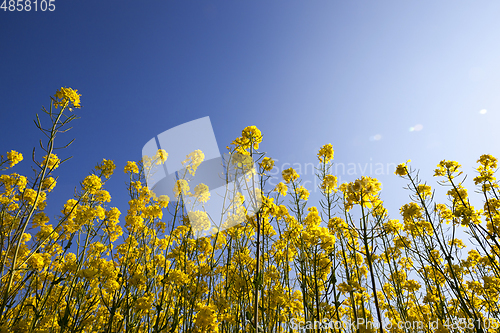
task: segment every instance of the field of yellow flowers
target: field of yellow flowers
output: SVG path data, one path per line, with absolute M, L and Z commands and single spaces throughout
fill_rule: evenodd
M 131 176 L 126 188 L 130 196 L 128 212 L 121 212 L 113 206 L 105 184 L 117 169 L 113 161 L 104 160 L 81 182 L 79 191 L 61 207 L 58 218 L 45 215 L 47 197 L 56 185 L 52 172 L 63 164 L 54 152 L 57 134 L 67 129 L 80 105 L 80 95 L 72 88 L 61 88 L 51 100 L 51 106 L 42 119 L 51 123 L 45 128 L 37 115 L 37 126 L 48 135 L 42 158 L 35 164 L 36 176 L 31 180 L 15 172 L 15 165 L 23 160 L 22 154 L 10 150 L 0 161 L 0 332 L 357 332 L 499 332 L 500 248 L 498 233 L 500 226 L 500 199 L 494 173 L 497 168 L 497 159 L 487 154 L 479 157 L 475 184 L 485 203 L 481 210 L 470 206 L 459 163 L 443 160 L 434 171 L 442 185 L 448 186 L 448 204 L 435 202 L 432 188 L 419 180 L 406 161 L 397 167 L 396 174 L 407 181 L 412 201 L 401 207 L 401 220 L 391 219 L 379 195 L 380 182 L 365 176 L 351 183 L 337 184 L 337 178 L 331 174 L 334 152 L 331 144 L 324 145 L 318 152 L 321 201 L 315 206 L 296 171 L 290 168 L 282 172 L 283 180 L 274 188 L 265 185 L 275 161 L 258 151 L 263 136 L 255 126 L 247 127 L 229 147 L 230 152 L 251 156 L 256 162 L 260 183 L 256 193 L 262 198 L 262 208 L 254 215 L 238 212 L 244 222 L 208 237 L 196 238 L 181 200 L 173 200 L 190 190 L 188 183 L 178 183 L 171 197 L 154 195 L 146 185 L 144 173 L 154 164 L 164 162 L 169 152 L 160 151 L 150 159 L 124 163 L 121 170 Z M 465 232 L 477 248 L 465 250 L 464 242 L 454 237 Z M 203 200 L 209 200 L 205 190 L 199 188 L 194 191 Z

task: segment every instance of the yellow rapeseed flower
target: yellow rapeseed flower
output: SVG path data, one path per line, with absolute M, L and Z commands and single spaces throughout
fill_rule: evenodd
M 139 170 L 137 165 L 136 162 L 130 161 L 129 160 L 124 168 L 124 172 L 126 173 L 130 173 L 135 174 L 139 173 Z
M 95 194 L 101 189 L 102 185 L 101 179 L 96 175 L 88 175 L 84 180 L 82 184 L 84 189 L 89 191 L 90 192 L 88 193 Z
M 282 176 L 286 183 L 290 183 L 290 182 L 295 180 L 299 178 L 300 177 L 297 173 L 293 168 L 289 168 L 287 169 L 282 171 Z
M 164 149 L 159 149 L 153 158 L 155 161 L 156 159 L 156 165 L 162 164 L 163 163 L 167 160 L 168 154 Z
M 56 169 L 60 164 L 60 160 L 57 156 L 56 154 L 50 154 L 50 155 L 49 159 L 48 156 L 46 154 L 43 158 L 43 161 L 42 166 L 46 164 L 47 163 L 47 166 L 50 169 Z M 47 158 L 48 158 L 48 162 L 47 162 Z
M 56 181 L 55 179 L 51 177 L 48 177 L 44 179 L 42 183 L 42 188 L 43 190 L 47 190 L 49 192 L 53 190 L 56 185 Z
M 434 176 L 446 176 L 449 174 L 450 179 L 455 178 L 453 174 L 459 170 L 461 166 L 458 162 L 454 161 L 450 161 L 442 160 L 437 166 L 439 168 L 435 169 L 435 173 Z
M 300 199 L 304 200 L 308 200 L 310 194 L 308 190 L 301 185 L 295 189 L 295 191 L 299 196 Z
M 395 174 L 400 176 L 402 177 L 406 175 L 407 175 L 407 163 L 411 162 L 411 160 L 409 160 L 405 163 L 402 163 L 398 165 L 396 169 Z
M 407 204 L 406 204 L 401 207 L 400 211 L 405 221 L 408 221 L 412 219 L 412 218 L 416 218 L 417 219 L 422 217 L 421 209 L 418 205 L 417 203 L 411 202 Z
M 424 198 L 429 197 L 432 195 L 432 191 L 431 187 L 425 184 L 420 184 L 417 186 L 417 190 L 420 195 Z
M 264 158 L 260 164 L 261 166 L 265 171 L 269 171 L 273 169 L 275 161 L 268 157 L 264 157 Z
M 493 186 L 494 188 L 499 186 L 493 182 L 497 179 L 493 175 L 496 170 L 497 166 L 497 159 L 491 155 L 483 154 L 477 162 L 481 164 L 476 170 L 481 174 L 473 179 L 476 185 L 483 184 L 483 189 L 488 190 Z M 489 184 L 492 183 L 492 185 Z
M 359 204 L 363 203 L 364 207 L 370 208 L 374 205 L 380 204 L 380 200 L 378 198 L 378 193 L 381 189 L 381 183 L 377 179 L 369 177 L 363 176 L 361 178 L 349 183 L 344 183 L 340 185 L 340 190 L 344 193 L 345 201 L 345 206 L 347 210 L 350 210 L 354 204 Z
M 259 145 L 262 141 L 262 135 L 259 129 L 255 126 L 247 126 L 242 132 L 242 136 L 234 140 L 232 143 L 234 145 L 237 152 L 244 155 L 248 155 L 249 153 L 247 150 L 253 147 L 253 149 L 258 149 Z
M 102 172 L 102 176 L 106 178 L 108 178 L 113 174 L 114 170 L 116 167 L 113 161 L 111 160 L 103 159 L 102 163 L 100 165 L 96 166 L 96 170 L 98 170 Z
M 9 161 L 10 167 L 12 167 L 18 163 L 23 160 L 23 155 L 13 150 L 9 151 L 11 152 L 7 152 L 7 157 Z
M 282 182 L 281 182 L 277 184 L 274 190 L 274 191 L 279 193 L 280 195 L 284 196 L 288 195 L 287 194 L 288 187 Z
M 210 196 L 210 194 L 208 186 L 202 183 L 201 183 L 194 187 L 195 196 L 199 202 L 206 202 L 209 200 Z
M 57 91 L 54 97 L 60 100 L 60 101 L 53 103 L 56 109 L 59 105 L 63 106 L 67 103 L 71 102 L 75 108 L 79 108 L 81 107 L 80 102 L 80 96 L 82 95 L 77 93 L 78 90 L 75 90 L 71 88 L 65 88 L 61 87 L 61 89 Z
M 164 208 L 168 206 L 170 199 L 167 195 L 160 195 L 158 199 L 159 204 L 161 208 Z
M 332 144 L 326 144 L 319 150 L 318 154 L 318 158 L 320 162 L 324 162 L 327 163 L 333 159 L 334 153 L 333 147 Z
M 209 218 L 206 212 L 202 211 L 189 211 L 188 214 L 191 225 L 192 228 L 195 233 L 201 231 L 205 230 L 209 230 L 209 229 L 211 225 Z
M 242 136 L 245 141 L 249 143 L 253 143 L 253 147 L 254 149 L 258 149 L 259 147 L 259 143 L 263 142 L 262 141 L 262 135 L 260 130 L 255 126 L 247 126 L 242 132 Z
M 46 257 L 44 254 L 40 253 L 34 253 L 30 258 L 28 261 L 28 264 L 33 268 L 40 271 L 41 270 L 45 267 L 46 263 Z
M 205 157 L 204 153 L 200 150 L 195 150 L 187 155 L 185 160 L 181 163 L 185 166 L 187 170 L 191 175 L 195 175 L 195 173 L 198 167 L 203 161 Z
M 336 190 L 337 184 L 337 177 L 332 175 L 326 175 L 323 180 L 322 184 L 321 185 L 321 189 L 326 193 L 337 192 L 337 188 Z
M 189 186 L 188 182 L 184 179 L 178 179 L 174 187 L 173 191 L 176 197 L 177 197 L 182 194 L 186 195 L 189 194 L 190 187 Z

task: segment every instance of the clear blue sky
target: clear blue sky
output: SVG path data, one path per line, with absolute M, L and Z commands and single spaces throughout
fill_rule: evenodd
M 81 117 L 70 132 L 60 137 L 62 144 L 76 137 L 75 143 L 59 155 L 75 157 L 55 172 L 60 178 L 52 200 L 58 206 L 72 195 L 73 189 L 102 158 L 113 159 L 117 165 L 117 175 L 109 183 L 111 195 L 119 199 L 126 179 L 122 171 L 126 161 L 140 159 L 143 145 L 154 136 L 177 125 L 206 116 L 210 117 L 221 150 L 248 125 L 256 125 L 264 135 L 263 149 L 278 160 L 278 169 L 285 163 L 316 163 L 316 153 L 322 144 L 333 143 L 336 161 L 347 166 L 341 180 L 352 180 L 362 175 L 359 165 L 368 167 L 364 174 L 380 178 L 384 185 L 383 198 L 388 199 L 391 215 L 409 198 L 401 188 L 406 184 L 392 174 L 375 175 L 375 163 L 396 164 L 411 158 L 413 166 L 422 170 L 421 176 L 434 186 L 433 169 L 441 159 L 455 159 L 462 163 L 472 180 L 475 162 L 481 154 L 489 153 L 500 158 L 498 126 L 500 122 L 500 2 L 496 0 L 460 1 L 355 1 L 237 0 L 233 1 L 191 0 L 133 1 L 55 0 L 55 12 L 0 12 L 0 151 L 17 150 L 24 154 L 25 162 L 14 171 L 28 173 L 31 150 L 42 136 L 35 128 L 32 120 L 42 105 L 49 106 L 49 96 L 62 86 L 76 88 L 82 95 L 82 108 L 76 112 Z M 349 162 L 357 164 L 356 175 L 347 175 Z M 111 203 L 126 210 L 126 201 Z M 369 174 L 369 163 L 373 163 L 373 173 Z

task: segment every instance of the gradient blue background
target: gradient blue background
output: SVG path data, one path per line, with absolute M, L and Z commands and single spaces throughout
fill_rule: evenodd
M 379 175 L 369 171 L 369 163 L 398 164 L 411 158 L 413 166 L 421 170 L 421 177 L 434 186 L 433 170 L 440 159 L 458 160 L 469 174 L 468 185 L 475 175 L 473 169 L 480 155 L 486 153 L 499 157 L 500 83 L 500 2 L 495 0 L 461 1 L 343 1 L 247 0 L 225 1 L 201 0 L 133 1 L 55 0 L 55 12 L 0 12 L 0 153 L 14 149 L 24 154 L 26 160 L 12 171 L 31 175 L 29 163 L 32 148 L 43 135 L 35 129 L 32 120 L 43 105 L 49 107 L 49 96 L 62 86 L 79 89 L 83 107 L 75 112 L 81 117 L 70 132 L 59 136 L 61 146 L 74 137 L 76 142 L 68 149 L 57 153 L 61 157 L 75 156 L 56 171 L 60 181 L 48 203 L 59 208 L 72 194 L 74 188 L 102 158 L 115 160 L 118 172 L 107 184 L 113 198 L 111 205 L 126 211 L 124 164 L 129 160 L 140 160 L 143 145 L 154 136 L 170 128 L 201 117 L 210 116 L 221 151 L 249 125 L 256 125 L 264 135 L 262 150 L 277 159 L 276 166 L 281 172 L 283 163 L 317 163 L 316 153 L 323 144 L 333 143 L 336 161 L 346 165 L 346 174 L 339 174 L 343 182 L 362 176 L 359 166 L 354 175 L 347 175 L 348 163 L 368 165 L 364 175 L 378 177 L 383 183 L 382 197 L 386 200 L 392 217 L 397 217 L 399 206 L 409 200 L 403 181 L 390 172 Z M 303 180 L 314 179 L 309 169 Z M 420 123 L 422 130 L 409 131 Z

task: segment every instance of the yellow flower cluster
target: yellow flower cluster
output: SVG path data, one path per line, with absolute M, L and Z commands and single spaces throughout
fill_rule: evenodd
M 145 295 L 137 299 L 135 306 L 139 311 L 146 311 L 146 312 L 152 308 L 154 299 L 154 295 L 152 294 L 148 294 L 150 295 Z
M 406 163 L 402 163 L 397 166 L 395 172 L 395 174 L 400 176 L 402 177 L 407 175 L 408 174 L 407 163 L 409 163 L 412 161 L 408 159 Z
M 159 165 L 163 163 L 167 160 L 168 154 L 164 149 L 159 149 L 153 158 L 156 162 L 157 165 Z
M 96 170 L 98 170 L 101 172 L 101 176 L 107 178 L 108 178 L 113 174 L 116 167 L 113 161 L 111 160 L 103 159 L 102 163 L 97 166 L 96 165 Z
M 194 150 L 196 151 L 192 152 L 186 156 L 186 158 L 182 163 L 186 168 L 188 172 L 192 175 L 194 175 L 198 167 L 203 161 L 205 157 L 203 152 L 200 150 Z
M 217 321 L 216 311 L 217 309 L 215 305 L 211 304 L 207 305 L 202 303 L 198 303 L 197 308 L 198 313 L 196 315 L 194 332 L 212 332 L 216 333 L 219 332 Z
M 322 147 L 318 153 L 318 158 L 320 162 L 328 163 L 329 162 L 332 160 L 333 160 L 334 154 L 334 152 L 332 144 L 327 144 L 323 146 Z
M 184 179 L 181 179 L 177 180 L 175 185 L 173 191 L 176 197 L 180 196 L 181 194 L 183 195 L 187 195 L 191 194 L 189 192 L 190 188 L 188 182 Z
M 50 154 L 50 157 L 46 155 L 43 158 L 42 166 L 46 164 L 47 164 L 47 167 L 51 170 L 58 168 L 60 164 L 60 160 L 57 156 L 56 154 Z
M 411 203 L 403 205 L 403 207 L 401 207 L 400 211 L 405 221 L 410 221 L 413 219 L 418 219 L 422 218 L 422 214 L 421 209 L 417 203 L 413 202 L 411 202 Z
M 283 171 L 283 181 L 276 185 L 264 177 L 257 191 L 262 201 L 260 209 L 251 216 L 241 204 L 245 198 L 239 193 L 230 193 L 224 198 L 237 203 L 224 210 L 224 220 L 204 210 L 212 203 L 208 186 L 196 183 L 191 194 L 188 180 L 182 179 L 176 183 L 175 195 L 187 194 L 178 204 L 169 206 L 169 196 L 157 196 L 146 187 L 144 171 L 168 156 L 160 151 L 155 157 L 137 163 L 129 161 L 124 168 L 127 178 L 128 209 L 122 218 L 119 208 L 106 206 L 112 198 L 105 187 L 115 168 L 114 161 L 103 160 L 62 208 L 60 214 L 49 218 L 46 199 L 57 182 L 49 173 L 35 167 L 35 182 L 15 173 L 0 175 L 0 266 L 1 270 L 0 332 L 158 332 L 291 332 L 323 330 L 313 325 L 326 322 L 391 322 L 387 333 L 410 331 L 478 331 L 479 322 L 498 315 L 500 272 L 498 236 L 500 229 L 500 200 L 494 184 L 497 160 L 489 155 L 481 155 L 476 182 L 484 201 L 484 210 L 475 210 L 463 182 L 453 181 L 460 169 L 457 162 L 441 161 L 436 174 L 445 176 L 450 205 L 435 202 L 433 189 L 417 179 L 403 163 L 395 171 L 409 181 L 411 201 L 400 208 L 401 220 L 390 218 L 379 195 L 381 183 L 367 176 L 341 186 L 337 193 L 337 180 L 332 171 L 333 148 L 326 144 L 319 151 L 320 206 L 310 206 L 309 195 L 293 168 Z M 238 164 L 253 163 L 253 150 L 261 143 L 262 135 L 255 127 L 247 127 L 239 141 L 246 154 L 238 154 L 237 147 L 230 154 Z M 188 156 L 186 174 L 194 172 L 202 159 L 200 153 Z M 400 322 L 433 324 L 431 328 L 397 328 Z M 61 164 L 56 155 L 43 158 L 50 170 Z M 272 170 L 274 160 L 262 157 L 261 166 L 266 172 Z M 450 318 L 464 318 L 467 328 L 450 325 Z M 196 237 L 221 222 L 230 228 L 213 228 L 209 237 Z M 375 332 L 373 327 L 359 325 L 359 332 Z M 11 154 L 2 164 L 19 159 L 19 155 Z M 189 199 L 203 203 L 191 210 Z M 258 312 L 258 328 L 254 327 L 254 309 Z M 471 235 L 469 240 L 458 239 L 456 235 Z M 350 210 L 355 205 L 361 205 L 360 210 Z M 466 252 L 465 244 L 474 246 Z M 292 195 L 283 200 L 289 189 Z
M 421 198 L 426 198 L 431 196 L 432 195 L 432 191 L 431 187 L 425 184 L 418 184 L 417 188 L 417 192 L 423 197 Z
M 337 177 L 332 175 L 325 175 L 325 176 L 321 185 L 321 189 L 326 193 L 337 192 Z
M 300 177 L 297 173 L 293 168 L 289 168 L 282 171 L 282 176 L 285 181 L 287 184 L 294 181 Z
M 42 210 L 45 208 L 46 204 L 45 199 L 46 201 L 46 193 L 44 192 L 38 192 L 32 189 L 27 189 L 23 191 L 22 199 L 24 200 L 30 205 L 34 206 L 34 207 L 39 209 Z
M 46 190 L 49 192 L 50 192 L 55 188 L 56 184 L 57 183 L 55 179 L 51 177 L 46 177 L 42 182 L 42 190 Z
M 82 95 L 77 93 L 78 90 L 75 90 L 71 88 L 65 88 L 61 87 L 61 89 L 57 91 L 54 97 L 60 100 L 53 103 L 56 109 L 59 105 L 63 107 L 71 102 L 75 108 L 79 108 L 81 107 L 80 102 L 80 96 Z
M 12 167 L 23 160 L 23 155 L 13 150 L 9 151 L 11 152 L 7 152 L 7 157 L 9 161 L 10 165 L 10 167 Z
M 286 196 L 288 188 L 284 183 L 281 182 L 277 184 L 274 190 L 276 192 L 283 196 Z
M 384 223 L 383 227 L 386 232 L 395 234 L 396 233 L 403 229 L 403 225 L 396 219 L 391 219 Z
M 170 201 L 170 198 L 166 195 L 160 195 L 160 197 L 158 199 L 159 204 L 161 208 L 166 208 L 168 205 Z
M 255 126 L 247 126 L 242 132 L 242 136 L 234 140 L 232 143 L 235 147 L 235 150 L 239 153 L 245 155 L 249 154 L 248 150 L 252 148 L 256 150 L 259 148 L 259 145 L 262 141 L 262 135 L 260 130 Z
M 381 189 L 381 184 L 377 179 L 369 177 L 363 176 L 361 178 L 356 180 L 356 181 L 348 183 L 344 183 L 340 185 L 340 190 L 344 193 L 344 197 L 346 210 L 350 210 L 354 204 L 360 204 L 364 207 L 370 208 L 373 206 L 375 207 L 382 203 L 378 197 L 378 193 Z
M 83 185 L 84 190 L 88 191 L 88 193 L 92 194 L 96 194 L 100 190 L 102 186 L 102 181 L 97 175 L 93 174 L 88 176 L 87 176 L 82 183 Z
M 0 197 L 5 199 L 2 200 L 8 200 L 2 203 L 7 205 L 10 196 L 14 196 L 16 192 L 21 193 L 23 192 L 27 185 L 27 177 L 23 176 L 14 173 L 10 175 L 0 175 L 0 185 L 3 185 L 4 189 L 4 193 Z
M 434 177 L 435 176 L 446 176 L 452 179 L 456 176 L 455 173 L 457 173 L 461 167 L 462 166 L 455 161 L 449 161 L 443 160 L 437 165 L 438 167 L 435 171 Z
M 206 202 L 209 200 L 210 196 L 210 192 L 208 186 L 202 183 L 201 183 L 197 185 L 196 185 L 194 189 L 195 194 L 194 194 L 198 201 L 201 202 Z
M 137 162 L 130 161 L 129 160 L 124 168 L 124 173 L 136 174 L 139 173 L 139 169 L 136 163 Z
M 268 157 L 264 157 L 260 164 L 262 168 L 266 171 L 269 171 L 273 169 L 275 161 Z
M 482 184 L 484 192 L 491 189 L 491 187 L 497 188 L 498 184 L 495 183 L 496 179 L 493 175 L 497 168 L 497 159 L 491 155 L 483 154 L 477 162 L 480 164 L 477 169 L 479 175 L 474 178 L 475 185 Z
M 29 266 L 39 271 L 43 269 L 49 265 L 51 261 L 50 255 L 47 253 L 34 253 L 30 258 L 28 261 Z
M 303 200 L 308 200 L 310 194 L 308 190 L 304 187 L 301 185 L 295 189 L 295 193 L 297 193 L 299 198 Z
M 453 218 L 453 214 L 451 210 L 446 207 L 446 205 L 442 204 L 438 203 L 440 204 L 436 204 L 435 209 L 435 210 L 439 215 L 440 218 L 448 224 Z
M 190 211 L 188 214 L 191 225 L 192 228 L 195 233 L 198 232 L 205 230 L 209 230 L 211 225 L 210 219 L 209 218 L 206 212 L 202 211 Z

